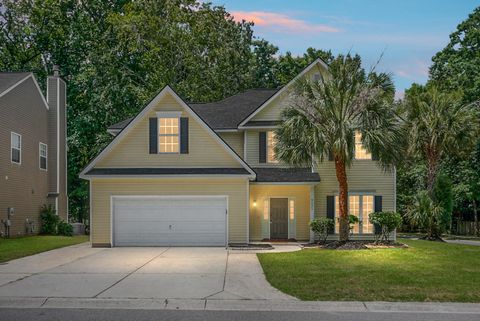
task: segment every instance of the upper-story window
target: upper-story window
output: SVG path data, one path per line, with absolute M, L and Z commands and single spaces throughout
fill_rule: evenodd
M 158 149 L 159 153 L 179 153 L 179 117 L 158 117 L 158 132 L 159 137 L 158 144 L 159 144 Z
M 276 159 L 275 150 L 274 150 L 276 142 L 275 133 L 274 131 L 268 131 L 267 134 L 267 162 L 270 163 L 278 163 L 278 160 Z
M 362 143 L 362 136 L 361 132 L 357 131 L 355 133 L 355 159 L 360 160 L 370 160 L 372 159 L 372 155 L 365 149 Z
M 39 143 L 39 165 L 40 169 L 45 170 L 47 170 L 47 145 L 43 143 Z
M 20 164 L 21 162 L 21 135 L 13 132 L 11 132 L 11 162 Z

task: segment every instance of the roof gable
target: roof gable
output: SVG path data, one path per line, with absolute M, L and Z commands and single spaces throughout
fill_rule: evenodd
M 49 108 L 48 104 L 40 88 L 36 79 L 33 74 L 34 73 L 28 72 L 0 72 L 0 98 L 16 88 L 19 85 L 23 83 L 27 80 L 31 78 L 40 97 L 46 109 L 50 109 Z
M 79 176 L 84 177 L 89 176 L 88 172 L 93 168 L 181 168 L 202 167 L 207 168 L 224 167 L 244 168 L 251 177 L 255 176 L 254 171 L 187 105 L 170 87 L 166 86 L 136 117 L 129 122 L 126 126 L 112 141 L 82 172 Z M 190 118 L 189 127 L 190 149 L 188 154 L 148 154 L 148 118 L 155 117 L 158 111 L 180 111 L 183 117 Z
M 295 82 L 299 79 L 305 76 L 312 74 L 316 72 L 325 72 L 328 70 L 328 66 L 320 59 L 314 61 L 286 85 L 279 90 L 260 106 L 256 109 L 241 122 L 238 127 L 243 128 L 247 127 L 246 124 L 252 121 L 275 121 L 280 120 L 280 115 L 281 111 L 284 107 L 282 104 L 288 96 L 288 91 Z

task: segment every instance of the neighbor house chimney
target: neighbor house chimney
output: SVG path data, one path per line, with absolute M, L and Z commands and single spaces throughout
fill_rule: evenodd
M 53 65 L 53 75 L 48 77 L 47 82 L 47 99 L 49 107 L 48 124 L 48 176 L 49 198 L 49 203 L 55 206 L 57 212 L 61 217 L 65 219 L 67 215 L 67 180 L 67 160 L 66 137 L 67 124 L 66 121 L 66 83 L 60 77 L 60 69 L 58 65 Z

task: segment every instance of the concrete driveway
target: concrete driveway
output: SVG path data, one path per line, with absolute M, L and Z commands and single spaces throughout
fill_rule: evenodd
M 128 299 L 196 299 L 222 300 L 237 299 L 278 300 L 295 300 L 272 287 L 265 279 L 263 272 L 255 254 L 242 251 L 229 251 L 222 248 L 127 248 L 95 249 L 85 244 L 55 250 L 16 260 L 0 266 L 0 297 L 39 298 L 105 298 Z

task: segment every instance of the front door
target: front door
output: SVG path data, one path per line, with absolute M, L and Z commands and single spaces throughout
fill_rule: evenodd
M 270 239 L 288 239 L 288 198 L 270 198 Z

